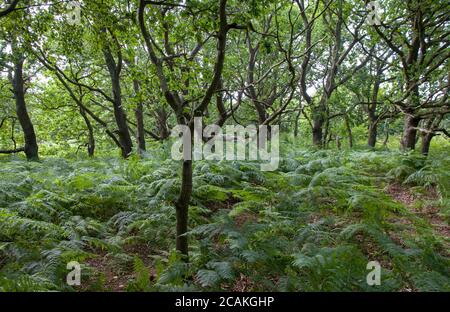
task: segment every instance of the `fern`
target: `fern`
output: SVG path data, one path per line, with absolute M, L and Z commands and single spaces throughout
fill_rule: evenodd
M 234 161 L 218 163 L 203 161 L 194 163 L 193 194 L 189 214 L 190 264 L 185 264 L 174 250 L 175 225 L 176 221 L 174 204 L 180 188 L 179 163 L 164 159 L 169 150 L 160 146 L 143 156 L 124 161 L 115 158 L 79 159 L 49 158 L 35 164 L 12 158 L 0 159 L 0 291 L 75 291 L 65 284 L 66 263 L 79 260 L 90 279 L 84 289 L 104 290 L 109 288 L 106 276 L 101 267 L 89 267 L 88 263 L 94 259 L 107 259 L 107 265 L 131 276 L 127 291 L 187 291 L 232 289 L 241 282 L 253 291 L 382 291 L 401 290 L 407 287 L 425 291 L 448 290 L 450 277 L 446 238 L 426 220 L 383 192 L 387 184 L 395 182 L 425 190 L 436 188 L 439 197 L 427 203 L 441 209 L 440 218 L 449 217 L 449 157 L 443 153 L 426 159 L 413 153 L 386 151 L 306 151 L 288 145 L 277 172 L 261 172 L 256 162 Z M 365 281 L 367 261 L 378 260 L 383 261 L 382 286 L 370 288 Z M 137 245 L 137 251 L 130 250 Z

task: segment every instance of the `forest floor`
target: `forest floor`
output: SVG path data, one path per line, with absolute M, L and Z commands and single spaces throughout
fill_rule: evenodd
M 450 226 L 440 212 L 440 207 L 432 203 L 438 202 L 440 197 L 436 187 L 428 187 L 425 194 L 416 194 L 410 190 L 410 187 L 397 183 L 388 185 L 387 190 L 387 194 L 393 198 L 396 201 L 402 204 L 419 217 L 427 221 L 432 227 L 436 235 L 438 235 L 450 239 Z M 448 240 L 444 246 L 443 251 L 446 252 L 446 256 L 450 257 L 450 240 Z M 408 219 L 397 220 L 404 223 L 409 221 L 407 220 Z
M 121 291 L 223 290 L 228 291 L 423 291 L 450 290 L 450 178 L 450 159 L 445 150 L 428 157 L 391 151 L 304 151 L 290 149 L 276 172 L 261 172 L 256 162 L 197 162 L 194 171 L 194 191 L 189 213 L 190 263 L 183 263 L 174 249 L 175 217 L 173 203 L 179 191 L 179 163 L 166 159 L 163 151 L 156 152 L 143 159 L 133 157 L 126 161 L 112 158 L 80 159 L 44 158 L 41 162 L 31 163 L 15 157 L 0 158 L 0 290 Z M 81 286 L 70 286 L 66 284 L 67 262 L 76 261 L 81 265 Z M 381 285 L 369 286 L 366 281 L 368 261 L 378 261 L 381 266 Z

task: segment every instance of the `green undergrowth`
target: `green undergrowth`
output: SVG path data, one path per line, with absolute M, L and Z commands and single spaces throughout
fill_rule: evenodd
M 258 162 L 194 162 L 194 190 L 189 213 L 190 263 L 184 263 L 174 250 L 175 232 L 175 211 L 173 203 L 180 187 L 180 163 L 166 159 L 166 152 L 157 150 L 142 158 L 134 157 L 126 161 L 115 158 L 76 159 L 46 158 L 37 164 L 10 157 L 0 159 L 0 291 L 53 291 L 117 290 L 108 272 L 113 271 L 116 278 L 124 281 L 119 289 L 131 291 L 223 290 L 240 291 L 450 291 L 449 239 L 441 227 L 448 227 L 450 212 L 450 159 L 445 150 L 426 159 L 416 154 L 387 151 L 307 151 L 291 148 L 287 150 L 276 172 L 260 172 Z M 67 286 L 67 262 L 78 261 L 82 268 L 82 286 Z M 368 261 L 378 261 L 382 267 L 380 286 L 369 286 L 366 281 Z M 390 185 L 396 185 L 416 196 L 411 204 L 396 200 L 388 190 Z M 435 207 L 433 219 L 419 212 L 428 207 Z M 435 227 L 438 219 L 441 228 Z

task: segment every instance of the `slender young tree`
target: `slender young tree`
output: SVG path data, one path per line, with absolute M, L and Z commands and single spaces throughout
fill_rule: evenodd
M 159 11 L 163 19 L 162 26 L 164 34 L 165 50 L 160 49 L 152 33 L 148 31 L 146 23 L 145 10 L 152 2 L 140 0 L 138 13 L 139 25 L 151 62 L 155 68 L 156 74 L 162 94 L 174 113 L 178 124 L 188 126 L 191 130 L 191 143 L 193 139 L 193 125 L 195 117 L 202 117 L 207 110 L 213 96 L 219 88 L 225 60 L 227 37 L 229 30 L 233 28 L 245 28 L 234 24 L 228 24 L 227 17 L 227 0 L 219 0 L 216 17 L 218 26 L 214 36 L 217 42 L 215 59 L 210 81 L 197 101 L 188 100 L 190 83 L 188 79 L 174 86 L 170 81 L 169 73 L 174 74 L 174 64 L 173 60 L 179 57 L 186 57 L 191 60 L 196 56 L 203 46 L 205 40 L 200 40 L 190 53 L 175 53 L 170 44 L 169 33 L 164 21 L 167 13 L 167 8 Z M 186 234 L 188 229 L 188 212 L 193 186 L 193 170 L 192 159 L 185 159 L 182 164 L 181 185 L 179 196 L 175 203 L 176 211 L 177 227 L 176 248 L 188 260 L 188 238 Z M 187 73 L 189 68 L 181 67 L 180 72 Z M 173 9 L 181 9 L 174 5 L 169 5 Z M 156 8 L 152 8 L 154 13 Z

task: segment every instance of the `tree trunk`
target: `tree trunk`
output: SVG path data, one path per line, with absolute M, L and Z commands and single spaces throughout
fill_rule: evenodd
M 319 119 L 314 119 L 314 123 L 312 131 L 313 139 L 313 144 L 318 147 L 322 147 L 323 140 L 322 136 L 323 134 L 322 130 L 323 122 Z
M 25 97 L 24 85 L 23 72 L 23 65 L 24 59 L 22 55 L 18 56 L 15 56 L 14 65 L 14 70 L 13 87 L 14 95 L 16 103 L 16 113 L 19 121 L 23 130 L 25 144 L 24 151 L 28 160 L 39 160 L 38 151 L 38 147 L 34 127 L 28 114 L 26 106 Z
M 93 132 L 93 128 L 91 123 L 87 115 L 85 110 L 81 107 L 80 108 L 80 113 L 82 116 L 85 122 L 86 126 L 88 130 L 88 138 L 87 149 L 89 157 L 93 157 L 94 156 L 95 148 L 95 140 Z
M 145 134 L 144 125 L 143 104 L 141 100 L 139 99 L 137 103 L 137 106 L 135 110 L 135 115 L 137 126 L 137 136 L 136 134 L 137 139 L 139 152 L 141 152 L 146 151 Z M 138 99 L 140 96 L 140 87 L 139 82 L 135 79 L 134 81 L 133 79 L 133 83 L 135 94 L 135 95 Z
M 377 138 L 377 123 L 373 121 L 370 121 L 368 131 L 368 146 L 372 148 L 374 148 L 376 144 Z
M 326 121 L 326 110 L 327 95 L 324 94 L 321 99 L 317 107 L 313 108 L 313 116 L 312 114 L 313 120 L 313 127 L 312 131 L 313 137 L 313 144 L 317 147 L 322 148 L 325 144 L 326 137 L 324 137 L 323 128 Z
M 426 156 L 429 154 L 430 144 L 434 135 L 431 133 L 427 133 L 422 136 L 421 153 Z
M 375 84 L 372 98 L 372 102 L 368 107 L 368 119 L 369 123 L 368 128 L 368 143 L 367 143 L 369 147 L 374 148 L 376 144 L 378 131 L 378 118 L 376 114 L 376 109 L 378 97 L 379 84 L 379 80 Z
M 122 148 L 122 155 L 125 159 L 131 154 L 133 145 L 131 139 L 126 119 L 126 115 L 123 109 L 122 104 L 121 97 L 120 84 L 117 79 L 117 81 L 113 82 L 113 90 L 115 102 L 113 106 L 114 106 L 114 114 L 117 126 L 118 126 L 119 141 L 120 141 Z
M 186 235 L 188 228 L 188 213 L 190 198 L 191 198 L 193 182 L 192 181 L 193 175 L 192 160 L 184 160 L 182 170 L 182 183 L 179 197 L 176 203 L 176 215 L 177 223 L 176 228 L 177 232 L 176 243 L 176 248 L 183 256 L 185 261 L 188 261 L 188 238 Z
M 167 139 L 170 135 L 170 132 L 167 126 L 167 121 L 168 115 L 164 107 L 159 107 L 156 112 L 157 126 L 160 138 L 163 140 Z
M 352 149 L 353 147 L 353 136 L 349 119 L 347 115 L 346 114 L 344 118 L 345 120 L 345 124 L 347 132 L 348 138 L 349 148 Z
M 297 138 L 298 136 L 300 124 L 300 120 L 303 109 L 300 109 L 295 119 L 294 124 L 294 137 Z
M 113 102 L 114 113 L 115 119 L 118 129 L 119 140 L 121 145 L 122 155 L 125 159 L 131 154 L 132 150 L 132 142 L 127 123 L 126 115 L 122 105 L 121 92 L 120 77 L 121 61 L 120 56 L 117 67 L 110 49 L 107 45 L 103 50 L 104 55 L 107 66 L 109 71 L 112 84 Z
M 401 141 L 401 148 L 406 151 L 407 150 L 415 150 L 417 131 L 417 127 L 419 123 L 420 119 L 409 114 L 408 113 L 405 117 L 404 124 L 404 128 L 403 135 Z
M 377 65 L 376 78 L 372 92 L 371 103 L 367 106 L 369 124 L 368 131 L 368 147 L 374 148 L 376 144 L 377 137 L 378 131 L 377 132 L 378 122 L 378 117 L 376 113 L 377 108 L 378 104 L 378 98 L 380 86 L 384 68 L 384 64 L 377 59 Z
M 340 136 L 336 135 L 335 139 L 336 141 L 336 146 L 338 150 L 341 150 L 341 142 L 340 138 L 341 140 Z

